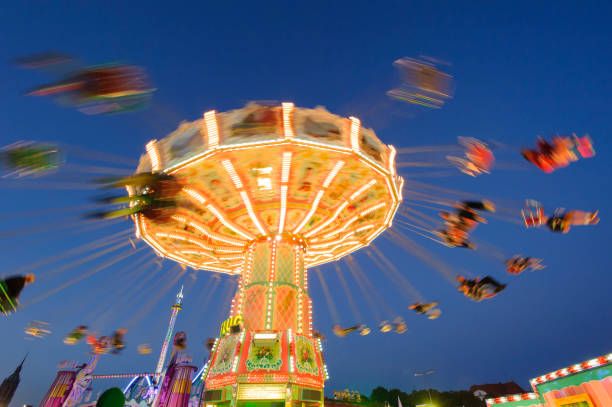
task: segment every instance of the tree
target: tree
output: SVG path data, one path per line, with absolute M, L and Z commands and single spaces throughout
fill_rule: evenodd
M 99 398 L 96 404 L 96 407 L 124 407 L 125 403 L 125 397 L 121 389 L 115 387 L 106 390 Z
M 370 396 L 370 400 L 374 402 L 383 402 L 383 403 L 389 399 L 389 394 L 388 390 L 383 387 L 379 386 L 372 390 L 372 392 Z

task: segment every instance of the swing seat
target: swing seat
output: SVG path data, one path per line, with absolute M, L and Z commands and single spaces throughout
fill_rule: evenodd
M 527 200 L 525 207 L 521 211 L 525 224 L 526 228 L 533 227 L 538 227 L 542 225 L 544 217 L 543 209 L 542 205 L 538 202 L 533 200 Z
M 0 311 L 4 315 L 8 315 L 12 313 L 17 311 L 17 301 L 8 294 L 7 289 L 4 282 L 0 282 Z

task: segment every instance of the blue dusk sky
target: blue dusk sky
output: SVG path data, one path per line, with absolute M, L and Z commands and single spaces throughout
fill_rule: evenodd
M 514 380 L 528 391 L 528 379 L 612 351 L 610 248 L 612 121 L 612 7 L 608 2 L 510 1 L 354 1 L 182 2 L 10 2 L 0 10 L 0 29 L 2 93 L 0 100 L 0 146 L 29 139 L 76 146 L 78 162 L 67 152 L 67 169 L 47 178 L 1 181 L 0 272 L 7 277 L 31 264 L 40 281 L 23 291 L 22 303 L 41 300 L 0 321 L 0 377 L 8 376 L 29 351 L 13 406 L 40 403 L 62 360 L 87 360 L 86 345 L 64 346 L 62 336 L 79 323 L 105 334 L 126 325 L 128 346 L 122 355 L 103 356 L 97 368 L 98 374 L 153 371 L 176 293 L 183 283 L 187 294 L 175 328 L 186 331 L 194 361 L 201 367 L 206 354 L 202 341 L 217 334 L 221 321 L 225 319 L 235 280 L 205 272 L 178 277 L 180 270 L 167 259 L 160 270 L 149 262 L 154 253 L 142 243 L 116 248 L 85 261 L 96 252 L 69 251 L 128 230 L 133 226 L 124 219 L 101 227 L 78 220 L 98 193 L 90 185 L 96 166 L 133 170 L 146 142 L 172 132 L 182 120 L 197 120 L 204 111 L 236 109 L 252 100 L 287 101 L 309 108 L 321 105 L 337 115 L 356 116 L 384 142 L 399 148 L 453 144 L 460 135 L 495 143 L 498 166 L 488 175 L 472 178 L 449 169 L 401 169 L 404 176 L 440 171 L 442 175 L 414 179 L 445 190 L 454 189 L 490 198 L 503 209 L 472 233 L 480 250 L 451 249 L 404 230 L 430 257 L 445 263 L 455 273 L 493 276 L 509 286 L 493 300 L 476 303 L 465 298 L 434 267 L 381 236 L 374 243 L 426 299 L 441 301 L 442 316 L 433 322 L 408 310 L 411 301 L 361 252 L 354 256 L 369 277 L 384 318 L 404 317 L 409 332 L 335 337 L 330 330 L 334 322 L 315 272 L 310 277 L 314 327 L 328 336 L 324 348 L 330 376 L 326 390 L 353 388 L 367 394 L 378 385 L 408 391 L 426 386 L 413 372 L 435 369 L 430 385 L 441 390 L 467 389 L 474 384 Z M 40 72 L 20 69 L 10 62 L 14 57 L 49 50 L 67 53 L 90 65 L 120 60 L 145 67 L 156 89 L 150 108 L 123 115 L 89 116 L 45 98 L 23 97 L 25 89 L 54 79 Z M 446 62 L 439 67 L 454 76 L 456 94 L 440 110 L 431 110 L 390 100 L 384 93 L 400 83 L 393 62 L 400 57 L 426 55 Z M 523 161 L 520 148 L 534 145 L 537 135 L 571 134 L 591 134 L 597 154 L 549 175 Z M 558 207 L 600 211 L 602 221 L 596 226 L 575 227 L 566 235 L 521 227 L 519 209 L 526 198 L 538 199 L 549 212 Z M 344 325 L 357 323 L 332 265 L 320 267 Z M 505 272 L 502 256 L 520 253 L 545 259 L 546 270 L 514 276 Z M 343 261 L 340 265 L 365 323 L 375 328 L 380 322 Z M 53 334 L 35 341 L 24 340 L 24 328 L 30 320 L 48 321 Z M 444 163 L 444 154 L 400 154 L 396 161 Z M 95 381 L 95 392 L 126 381 Z M 149 342 L 154 353 L 140 356 L 135 347 Z M 438 188 L 429 192 L 447 200 L 457 198 Z M 94 274 L 94 270 L 124 255 L 128 257 Z M 414 206 L 431 218 L 436 211 Z

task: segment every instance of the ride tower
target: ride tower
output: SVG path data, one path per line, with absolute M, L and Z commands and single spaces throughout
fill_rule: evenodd
M 157 366 L 155 371 L 156 375 L 154 379 L 157 385 L 161 377 L 161 373 L 164 367 L 165 360 L 167 355 L 167 351 L 171 340 L 174 327 L 178 313 L 182 309 L 183 291 L 183 286 L 181 286 L 181 291 L 177 294 L 175 303 L 171 307 L 172 311 L 167 333 L 164 340 L 158 361 Z
M 164 377 L 165 362 L 167 355 L 169 346 L 172 340 L 172 335 L 178 314 L 182 309 L 182 302 L 184 298 L 183 291 L 183 285 L 177 295 L 175 302 L 171 307 L 172 310 L 167 331 L 164 339 L 154 374 L 144 374 L 132 377 L 129 384 L 122 390 L 128 402 L 132 402 L 139 403 L 144 400 L 149 404 L 153 402 L 160 388 L 160 383 Z
M 160 173 L 176 192 L 172 208 L 134 215 L 136 234 L 161 255 L 193 268 L 240 276 L 240 283 L 232 302 L 229 320 L 225 322 L 212 350 L 207 370 L 203 376 L 206 386 L 201 402 L 207 405 L 240 406 L 264 405 L 269 406 L 322 406 L 324 381 L 328 378 L 320 341 L 312 336 L 312 303 L 308 293 L 308 268 L 337 260 L 368 244 L 389 227 L 401 201 L 402 178 L 395 171 L 395 149 L 380 142 L 372 130 L 362 128 L 359 119 L 338 117 L 322 109 L 296 109 L 290 102 L 277 106 L 248 105 L 242 109 L 218 114 L 214 111 L 206 112 L 201 120 L 182 123 L 177 130 L 162 140 L 149 142 L 136 172 Z M 149 189 L 143 185 L 127 187 L 130 195 L 146 194 Z

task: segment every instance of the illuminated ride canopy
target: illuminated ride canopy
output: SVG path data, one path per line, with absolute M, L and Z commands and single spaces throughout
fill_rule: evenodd
M 380 142 L 372 130 L 362 128 L 358 119 L 337 117 L 322 108 L 310 109 L 294 108 L 290 102 L 276 108 L 251 104 L 244 108 L 224 113 L 206 112 L 201 120 L 182 123 L 176 131 L 160 141 L 151 141 L 140 161 L 138 172 L 152 171 L 173 174 L 182 188 L 171 216 L 162 220 L 135 215 L 136 233 L 160 254 L 190 267 L 241 276 L 239 288 L 232 302 L 231 317 L 241 316 L 244 330 L 220 338 L 215 345 L 206 377 L 205 403 L 222 403 L 228 400 L 287 400 L 322 403 L 322 389 L 326 374 L 319 343 L 312 338 L 311 301 L 308 295 L 306 269 L 340 258 L 366 245 L 388 227 L 401 201 L 402 179 L 394 172 L 395 149 Z

